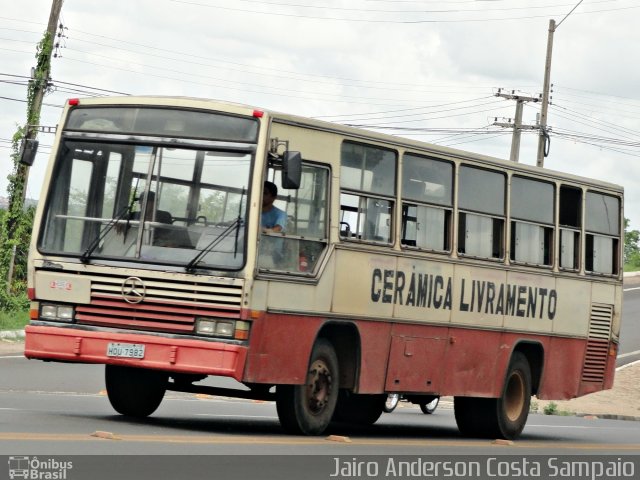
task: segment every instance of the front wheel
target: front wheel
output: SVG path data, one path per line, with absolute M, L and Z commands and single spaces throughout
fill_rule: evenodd
M 476 437 L 514 439 L 518 437 L 524 428 L 528 417 L 532 392 L 532 383 L 530 366 L 525 356 L 519 352 L 515 352 L 510 362 L 502 393 L 499 398 L 488 398 L 454 397 L 454 413 L 459 430 L 463 435 Z
M 329 424 L 333 415 L 338 395 L 338 382 L 339 376 L 337 356 L 333 347 L 330 342 L 324 339 L 319 339 L 314 346 L 310 359 L 306 382 L 304 385 L 279 385 L 276 389 L 276 409 L 281 424 L 285 431 L 292 434 L 317 435 L 322 434 Z
M 158 408 L 165 394 L 168 380 L 168 374 L 162 371 L 111 365 L 105 365 L 105 381 L 108 398 L 113 408 L 122 415 L 134 417 L 145 417 L 150 415 Z

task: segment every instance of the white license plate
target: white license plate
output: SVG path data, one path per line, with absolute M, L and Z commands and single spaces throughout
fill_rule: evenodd
M 107 356 L 112 357 L 137 358 L 144 359 L 145 351 L 145 344 L 114 343 L 109 343 L 107 349 Z

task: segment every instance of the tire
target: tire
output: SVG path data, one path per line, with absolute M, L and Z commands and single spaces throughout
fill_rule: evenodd
M 421 411 L 425 414 L 433 414 L 437 407 L 439 403 L 439 397 L 436 397 L 436 398 L 429 402 L 419 404 Z
M 383 407 L 383 410 L 385 413 L 389 413 L 393 412 L 396 408 L 400 400 L 400 395 L 398 394 L 388 394 Z
M 329 425 L 333 416 L 338 397 L 339 385 L 339 370 L 337 356 L 331 343 L 324 339 L 319 339 L 314 346 L 310 358 L 306 382 L 304 385 L 279 385 L 276 389 L 276 407 L 278 416 L 283 429 L 288 433 L 301 435 L 321 435 Z
M 457 424 L 461 433 L 466 436 L 486 438 L 502 438 L 510 440 L 517 438 L 525 427 L 529 411 L 532 391 L 531 369 L 526 358 L 521 352 L 514 352 L 507 373 L 501 397 L 497 398 L 454 397 L 454 411 Z
M 365 394 L 354 394 L 346 390 L 341 390 L 333 419 L 333 421 L 358 425 L 373 425 L 380 417 L 384 410 L 385 403 L 387 399 L 387 395 Z
M 105 379 L 108 398 L 114 410 L 122 415 L 141 418 L 149 416 L 158 408 L 165 394 L 168 380 L 168 374 L 160 371 L 112 365 L 106 365 L 105 372 Z

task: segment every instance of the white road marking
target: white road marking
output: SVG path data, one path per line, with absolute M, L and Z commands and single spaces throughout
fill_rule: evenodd
M 225 417 L 230 418 L 236 418 L 243 419 L 247 418 L 264 419 L 276 419 L 279 417 L 275 416 L 252 415 L 223 414 L 218 414 L 198 413 L 200 414 L 195 414 L 196 416 L 217 417 L 221 418 Z
M 640 350 L 635 350 L 637 351 L 629 352 L 624 354 L 618 355 L 617 359 L 618 358 L 623 358 L 635 355 L 640 354 Z

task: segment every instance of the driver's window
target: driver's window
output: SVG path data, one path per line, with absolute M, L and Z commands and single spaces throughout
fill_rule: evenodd
M 259 268 L 264 271 L 272 271 L 288 273 L 311 273 L 315 271 L 323 252 L 328 244 L 328 222 L 329 168 L 320 166 L 303 164 L 300 189 L 282 189 L 280 171 L 269 169 L 263 188 L 263 209 L 261 231 L 259 242 Z

